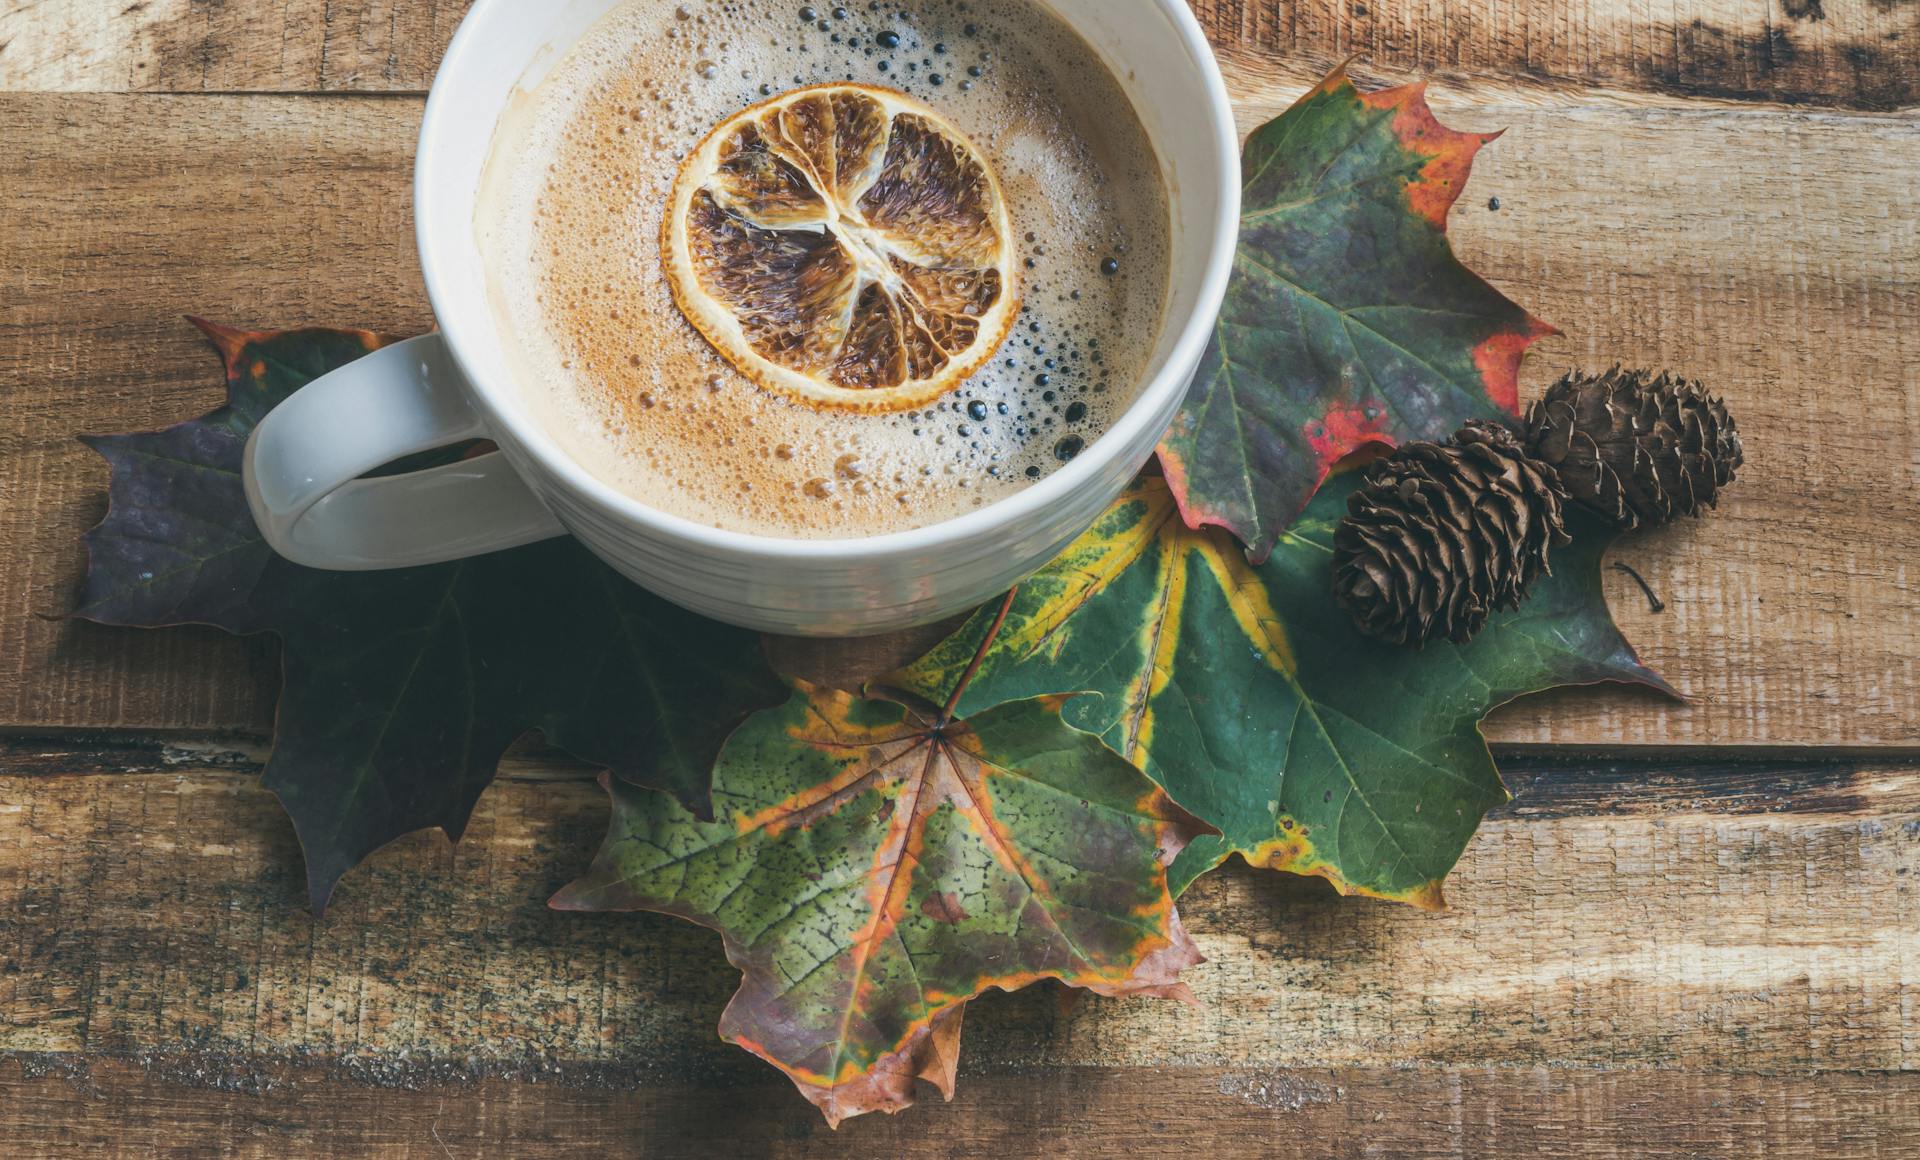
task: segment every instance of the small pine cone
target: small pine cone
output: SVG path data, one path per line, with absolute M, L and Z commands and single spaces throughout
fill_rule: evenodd
M 1553 469 L 1528 458 L 1518 439 L 1502 425 L 1471 421 L 1445 443 L 1414 442 L 1370 466 L 1334 536 L 1334 596 L 1364 634 L 1390 643 L 1421 645 L 1442 637 L 1462 644 L 1479 632 L 1493 609 L 1518 605 L 1537 576 L 1549 570 L 1549 547 L 1567 543 L 1558 479 Z
M 1708 395 L 1699 384 L 1617 367 L 1597 377 L 1570 373 L 1554 384 L 1530 410 L 1528 441 L 1532 455 L 1557 469 L 1568 495 L 1624 529 L 1665 524 L 1679 515 L 1697 515 L 1716 505 L 1719 489 L 1732 482 L 1744 456 L 1735 424 L 1721 401 Z

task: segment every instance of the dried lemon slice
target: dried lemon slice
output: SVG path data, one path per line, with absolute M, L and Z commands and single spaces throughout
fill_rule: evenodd
M 833 84 L 798 89 L 742 111 L 720 124 L 682 164 L 663 229 L 663 249 L 675 299 L 683 314 L 730 363 L 761 385 L 825 407 L 874 411 L 900 410 L 928 403 L 960 383 L 992 356 L 1018 311 L 1011 228 L 999 183 L 980 151 L 938 112 L 900 92 L 865 85 Z

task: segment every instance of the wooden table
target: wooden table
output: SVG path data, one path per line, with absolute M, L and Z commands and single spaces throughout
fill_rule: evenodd
M 219 398 L 215 358 L 179 316 L 187 310 L 246 326 L 328 322 L 406 333 L 430 325 L 410 239 L 407 173 L 424 92 L 461 0 L 3 0 L 0 35 L 0 894 L 0 1149 L 11 1155 L 709 1155 L 1906 1156 L 1920 1149 L 1920 119 L 1920 6 L 1888 0 L 1442 3 L 1431 0 L 1198 0 L 1249 129 L 1350 53 L 1363 84 L 1431 75 L 1442 116 L 1465 128 L 1510 130 L 1481 160 L 1452 228 L 1468 261 L 1565 332 L 1529 361 L 1530 392 L 1570 364 L 1670 364 L 1724 391 L 1746 434 L 1750 464 L 1717 517 L 1620 546 L 1670 605 L 1658 616 L 1622 575 L 1608 581 L 1621 624 L 1692 703 L 1618 690 L 1543 696 L 1508 708 L 1489 726 L 1518 801 L 1491 817 L 1451 881 L 1445 915 L 1332 896 L 1320 882 L 1232 869 L 1202 881 L 1182 906 L 1209 963 L 1191 975 L 1204 1006 L 1058 1000 L 1046 989 L 980 1001 L 971 1013 L 959 1099 L 829 1131 L 779 1075 L 715 1039 L 714 1020 L 735 980 L 711 934 L 661 918 L 553 915 L 543 899 L 586 864 L 606 814 L 587 772 L 530 747 L 512 758 L 460 846 L 417 834 L 349 876 L 323 922 L 306 915 L 293 833 L 256 778 L 276 689 L 275 647 L 193 629 L 139 634 L 41 618 L 68 608 L 106 478 L 74 433 L 150 427 L 199 413 Z

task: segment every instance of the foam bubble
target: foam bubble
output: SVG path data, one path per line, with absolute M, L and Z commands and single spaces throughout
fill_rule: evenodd
M 1160 326 L 1167 286 L 1168 210 L 1156 159 L 1120 88 L 1085 41 L 1029 0 L 917 0 L 845 5 L 848 16 L 801 23 L 795 6 L 758 0 L 628 0 L 588 33 L 498 130 L 477 228 L 518 381 L 556 438 L 590 471 L 646 503 L 715 526 L 766 535 L 806 538 L 871 535 L 938 522 L 1007 496 L 1050 474 L 1098 437 L 1133 399 Z M 1000 178 L 1016 231 L 1023 310 L 1009 338 L 988 364 L 949 396 L 906 414 L 872 416 L 820 411 L 757 388 L 710 349 L 678 312 L 660 264 L 660 221 L 680 162 L 712 127 L 745 106 L 805 84 L 846 80 L 898 87 L 942 110 L 987 153 Z

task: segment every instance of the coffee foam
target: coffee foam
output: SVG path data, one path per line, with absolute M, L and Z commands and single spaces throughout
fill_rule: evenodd
M 1055 470 L 1112 424 L 1134 398 L 1160 328 L 1168 277 L 1168 209 L 1156 159 L 1126 97 L 1090 45 L 1031 0 L 815 4 L 817 23 L 799 21 L 800 4 L 731 0 L 681 4 L 633 0 L 612 10 L 500 125 L 476 225 L 517 380 L 544 424 L 573 457 L 608 483 L 655 507 L 720 528 L 789 538 L 860 537 L 936 523 L 1010 495 Z M 997 355 L 959 389 L 926 408 L 891 416 L 822 411 L 754 386 L 704 343 L 675 307 L 661 264 L 659 236 L 666 203 L 681 161 L 714 126 L 743 107 L 801 85 L 845 80 L 897 87 L 942 111 L 986 153 L 1002 183 L 1019 247 L 1022 314 Z

